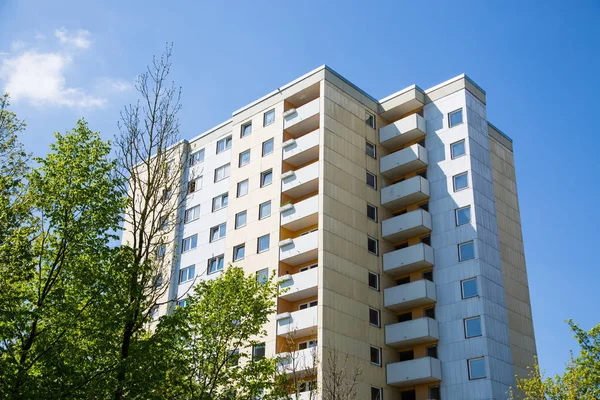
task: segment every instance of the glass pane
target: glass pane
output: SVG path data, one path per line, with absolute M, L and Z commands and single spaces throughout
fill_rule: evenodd
M 242 137 L 244 137 L 248 135 L 252 132 L 252 126 L 251 124 L 247 124 L 242 127 Z
M 259 238 L 258 249 L 259 252 L 267 250 L 269 247 L 270 235 L 267 235 Z
M 452 144 L 451 147 L 451 156 L 452 158 L 456 158 L 465 154 L 466 153 L 465 144 L 464 140 L 457 143 Z
M 258 271 L 256 275 L 257 275 L 256 278 L 259 283 L 262 284 L 266 283 L 268 280 L 268 269 L 263 269 L 265 270 Z
M 275 110 L 272 110 L 265 113 L 264 118 L 264 126 L 270 125 L 270 124 L 274 122 L 275 116 Z
M 263 156 L 269 154 L 273 152 L 274 144 L 274 143 L 273 139 L 263 143 Z
M 246 225 L 246 213 L 245 211 L 236 215 L 236 228 L 242 227 L 242 226 Z
M 243 166 L 249 163 L 250 161 L 250 152 L 249 150 L 240 154 L 240 158 L 239 163 L 240 166 Z
M 272 181 L 272 172 L 270 171 L 268 172 L 263 173 L 262 185 L 265 186 L 271 183 Z
M 462 283 L 462 288 L 463 298 L 467 298 L 471 297 L 476 296 L 478 295 L 477 288 L 477 283 L 475 279 L 464 281 Z
M 468 173 L 464 173 L 459 175 L 454 176 L 453 181 L 454 179 L 454 190 L 457 191 L 468 187 Z
M 450 127 L 452 127 L 459 124 L 463 122 L 462 115 L 462 109 L 460 110 L 455 111 L 451 113 L 450 113 L 449 117 Z
M 469 223 L 471 221 L 470 212 L 470 206 L 468 207 L 462 208 L 457 210 L 456 213 L 456 220 L 457 225 L 461 225 Z
M 271 210 L 271 203 L 270 201 L 260 205 L 260 213 L 259 218 L 261 219 L 270 216 Z
M 482 359 L 476 359 L 472 360 L 469 360 L 470 379 L 484 378 L 485 376 L 485 367 L 484 360 Z
M 459 245 L 459 261 L 462 261 L 472 259 L 475 257 L 474 250 L 474 242 L 468 242 Z
M 466 335 L 467 337 L 471 337 L 478 336 L 482 335 L 481 325 L 481 321 L 480 318 L 472 318 L 474 319 L 469 319 L 465 321 Z

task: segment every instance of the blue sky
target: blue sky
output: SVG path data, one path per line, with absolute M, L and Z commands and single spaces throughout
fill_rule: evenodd
M 161 52 L 166 41 L 175 42 L 173 78 L 183 87 L 182 136 L 190 138 L 230 117 L 231 112 L 324 63 L 378 99 L 414 83 L 425 89 L 464 72 L 488 92 L 488 119 L 514 139 L 519 192 L 537 343 L 541 366 L 550 373 L 560 372 L 576 344 L 563 320 L 572 318 L 588 329 L 600 321 L 600 273 L 593 249 L 599 243 L 599 186 L 594 179 L 600 174 L 597 95 L 600 91 L 600 1 L 579 0 L 576 7 L 565 1 L 528 2 L 522 1 L 333 2 L 310 1 L 282 2 L 170 2 L 140 2 L 22 1 L 0 0 L 0 90 L 12 89 L 14 110 L 29 123 L 24 140 L 29 150 L 43 155 L 55 131 L 67 131 L 83 116 L 108 139 L 114 135 L 121 107 L 136 98 L 131 84 L 154 54 Z

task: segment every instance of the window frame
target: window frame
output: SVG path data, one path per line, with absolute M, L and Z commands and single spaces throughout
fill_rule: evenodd
M 230 177 L 230 163 L 227 163 L 219 167 L 215 168 L 214 173 L 214 183 L 216 183 L 224 180 Z M 226 176 L 224 172 L 223 176 L 219 179 L 217 179 L 218 171 L 221 171 L 219 170 L 227 171 L 227 172 Z
M 257 238 L 257 254 L 259 254 L 268 251 L 270 248 L 270 234 L 265 234 L 267 235 L 263 235 Z M 266 237 L 268 242 L 266 248 L 262 250 L 260 250 L 261 239 L 263 239 Z
M 256 271 L 256 279 L 259 284 L 264 285 L 269 279 L 269 269 L 267 268 L 266 268 Z
M 365 111 L 365 121 L 366 125 L 372 128 L 372 129 L 376 129 L 376 119 L 375 114 L 372 113 L 366 110 Z M 369 120 L 372 120 L 372 123 L 369 123 Z
M 481 317 L 480 315 L 472 317 L 463 319 L 463 322 L 465 339 L 467 339 L 484 336 L 483 335 L 483 330 L 481 322 Z M 467 322 L 474 320 L 479 320 L 479 334 L 473 335 L 469 335 L 467 325 L 468 327 Z
M 467 299 L 480 296 L 479 295 L 478 282 L 476 277 L 472 277 L 474 278 L 469 278 L 461 281 L 460 283 L 461 287 L 461 298 L 463 299 Z M 464 284 L 468 282 L 475 282 L 475 294 L 471 295 L 465 297 L 465 289 Z
M 367 249 L 370 254 L 378 256 L 379 254 L 379 252 L 378 239 L 376 239 L 368 235 L 367 236 L 367 240 L 368 244 Z M 370 240 L 371 242 L 372 240 L 375 244 L 375 252 L 372 252 L 369 247 Z
M 382 388 L 378 387 L 371 386 L 371 400 L 383 400 L 383 393 Z M 374 390 L 376 391 L 375 396 L 374 398 Z
M 470 240 L 462 243 L 457 244 L 458 250 L 458 261 L 461 262 L 472 260 L 476 258 L 475 249 L 475 245 L 474 240 Z M 461 252 L 462 247 L 468 245 L 472 243 L 473 249 L 473 256 L 469 258 L 463 258 Z
M 245 243 L 243 243 L 236 246 L 234 246 L 233 251 L 232 260 L 235 261 L 239 261 L 244 259 L 245 258 Z M 243 249 L 244 253 L 243 257 L 237 258 L 237 252 L 241 249 Z
M 207 268 L 207 275 L 213 274 L 223 270 L 224 268 L 224 256 L 223 254 L 213 257 L 209 258 Z M 213 271 L 211 271 L 211 265 L 213 261 L 216 261 L 217 268 Z
M 366 173 L 366 182 L 367 186 L 375 190 L 377 190 L 377 176 L 367 170 Z M 369 176 L 372 176 L 373 178 L 374 185 L 372 187 L 369 183 Z
M 263 117 L 263 127 L 265 127 L 274 124 L 275 120 L 275 108 L 274 108 L 264 112 Z M 271 122 L 267 123 L 267 116 L 272 114 L 273 116 L 273 118 Z
M 272 168 L 261 172 L 260 177 L 260 187 L 262 188 L 271 185 L 273 182 L 273 170 Z M 270 181 L 267 183 L 264 182 L 265 177 L 267 176 L 270 175 Z
M 381 314 L 380 310 L 370 307 L 369 308 L 369 324 L 372 326 L 379 328 L 381 328 Z M 377 322 L 375 325 L 371 320 L 371 312 L 374 311 L 376 316 L 377 316 Z
M 469 205 L 455 209 L 455 220 L 457 228 L 459 226 L 469 224 L 471 223 L 471 205 Z M 459 223 L 459 211 L 466 210 L 464 209 L 468 209 L 469 210 L 468 221 L 461 223 Z
M 373 276 L 375 277 L 376 287 L 371 286 L 370 281 L 370 279 L 368 279 L 368 287 L 379 292 L 380 290 L 380 278 L 379 274 L 369 271 L 368 272 L 368 277 Z
M 235 214 L 234 227 L 234 229 L 238 229 L 243 227 L 247 225 L 247 210 L 244 210 Z M 239 217 L 243 214 L 244 216 L 244 223 L 240 225 L 238 225 L 238 217 Z
M 249 190 L 249 179 L 245 179 L 237 183 L 236 188 L 236 198 L 239 198 L 244 196 L 248 194 Z M 246 188 L 245 193 L 241 194 L 240 193 L 240 189 L 244 183 L 246 184 Z
M 230 135 L 218 140 L 216 146 L 216 154 L 219 154 L 228 150 L 231 149 L 232 141 L 232 136 Z M 223 149 L 219 150 L 219 144 L 223 142 Z
M 187 224 L 196 220 L 199 219 L 200 215 L 200 205 L 196 205 L 189 208 L 184 211 L 184 224 Z M 197 212 L 195 212 L 195 218 L 189 219 L 188 216 L 189 212 L 194 211 L 192 210 L 197 210 Z
M 485 357 L 475 357 L 477 358 L 472 358 L 467 360 L 468 372 L 468 376 L 469 380 L 474 380 L 485 379 L 487 376 L 487 372 L 485 364 Z M 474 361 L 481 361 L 483 364 L 484 373 L 483 376 L 475 377 L 472 376 L 472 370 L 471 363 Z
M 249 164 L 250 163 L 251 149 L 247 149 L 247 150 L 240 152 L 238 156 L 238 168 L 241 168 Z M 248 154 L 248 159 L 246 163 L 242 163 L 242 157 L 246 154 Z
M 240 136 L 240 138 L 243 138 L 248 136 L 252 134 L 252 121 L 247 121 L 241 125 Z M 246 128 L 250 127 L 250 131 L 247 133 L 245 133 Z
M 462 107 L 460 108 L 455 110 L 448 113 L 448 127 L 451 128 L 458 126 L 464 123 L 463 109 Z M 459 113 L 460 113 L 461 117 L 461 121 L 459 123 L 453 124 L 452 123 L 452 116 L 458 113 Z
M 274 137 L 263 142 L 261 147 L 262 157 L 264 157 L 273 153 L 274 153 Z M 269 152 L 265 152 L 265 146 L 267 143 L 271 143 L 271 149 Z
M 452 160 L 457 159 L 461 157 L 466 156 L 466 142 L 465 138 L 450 144 L 450 152 L 451 158 Z M 455 156 L 453 150 L 453 146 L 460 144 L 461 142 L 463 145 L 464 151 L 462 154 Z
M 264 342 L 260 342 L 262 343 L 256 343 L 258 344 L 252 346 L 252 360 L 254 360 L 261 359 L 266 357 L 266 343 Z M 256 355 L 256 350 L 260 348 L 261 349 L 263 354 L 259 356 Z
M 202 175 L 200 176 L 195 178 L 189 181 L 188 180 L 187 195 L 190 195 L 199 191 L 202 189 L 203 180 L 203 176 Z M 193 185 L 194 190 L 191 190 Z
M 216 242 L 225 238 L 226 236 L 226 222 L 221 223 L 221 224 L 211 227 L 209 233 L 210 231 L 209 243 L 211 243 Z M 219 233 L 219 237 L 215 239 L 213 236 L 217 231 Z M 224 233 L 222 235 L 220 234 L 223 229 Z
M 371 364 L 376 366 L 381 367 L 382 365 L 382 350 L 381 348 L 376 346 L 370 345 L 370 360 Z M 373 352 L 372 354 L 373 349 L 377 350 L 377 358 L 378 358 L 377 362 L 374 362 L 373 359 Z
M 367 202 L 367 218 L 372 221 L 377 222 L 378 222 L 378 208 L 375 206 Z M 374 218 L 370 218 L 369 215 L 369 210 L 370 206 L 374 211 Z
M 183 238 L 182 241 L 182 249 L 181 253 L 184 253 L 192 250 L 196 248 L 197 248 L 197 234 L 194 234 Z M 186 251 L 185 247 L 185 243 L 189 240 L 190 242 L 190 246 Z M 194 241 L 194 237 L 195 239 L 195 244 L 193 247 L 192 245 Z
M 190 154 L 189 165 L 190 167 L 201 163 L 204 162 L 205 154 L 205 148 L 198 150 Z M 200 155 L 201 153 L 201 159 L 198 160 L 198 155 Z
M 215 196 L 212 200 L 212 212 L 215 212 L 227 207 L 228 205 L 228 192 L 224 193 L 220 194 L 222 195 Z M 215 208 L 215 201 L 216 199 L 220 199 L 220 206 L 219 208 Z M 227 200 L 227 204 L 224 205 L 223 199 L 226 198 Z
M 455 175 L 452 177 L 453 187 L 453 191 L 456 192 L 457 192 L 468 189 L 470 187 L 469 182 L 469 176 L 468 171 L 466 171 Z M 466 186 L 461 188 L 457 189 L 456 180 L 457 177 L 461 177 L 462 176 L 466 176 L 467 181 L 466 182 Z
M 259 204 L 259 220 L 262 220 L 267 218 L 271 216 L 271 200 Z M 264 216 L 261 216 L 262 211 L 264 206 L 268 204 L 269 206 L 269 211 L 268 215 Z
M 377 159 L 377 150 L 376 145 L 368 141 L 366 141 L 366 146 L 365 151 L 368 156 L 374 159 Z M 369 146 L 371 146 L 373 150 L 373 154 L 370 154 L 368 150 L 369 148 Z
M 184 268 L 180 269 L 179 273 L 178 282 L 179 285 L 190 281 L 194 279 L 195 277 L 195 264 L 190 265 Z M 186 271 L 186 279 L 182 281 L 182 272 Z M 191 278 L 190 275 L 190 270 L 191 272 Z

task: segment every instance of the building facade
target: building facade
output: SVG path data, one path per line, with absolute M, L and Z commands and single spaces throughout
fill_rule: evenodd
M 324 65 L 233 113 L 230 120 L 183 144 L 187 159 L 184 177 L 188 190 L 177 232 L 179 247 L 169 291 L 171 299 L 183 302 L 194 279 L 210 279 L 231 263 L 259 276 L 275 274 L 286 291 L 278 298 L 277 313 L 268 324 L 264 347 L 253 351 L 282 355 L 290 352 L 319 360 L 313 378 L 320 387 L 328 353 L 334 351 L 349 356 L 350 363 L 362 370 L 357 399 L 504 399 L 517 374 L 523 375 L 536 354 L 511 140 L 486 120 L 486 93 L 464 74 L 425 91 L 414 85 L 378 101 Z

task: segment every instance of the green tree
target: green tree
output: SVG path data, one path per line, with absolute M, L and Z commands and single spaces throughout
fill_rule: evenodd
M 7 398 L 51 398 L 68 397 L 68 393 L 80 384 L 80 368 L 90 358 L 77 339 L 85 339 L 80 330 L 93 309 L 103 296 L 103 288 L 98 285 L 98 271 L 102 271 L 102 264 L 110 258 L 109 241 L 116 239 L 112 233 L 118 229 L 123 202 L 114 173 L 115 163 L 109 159 L 110 145 L 100 139 L 99 134 L 91 131 L 85 121 L 80 120 L 72 131 L 64 135 L 55 133 L 56 141 L 47 157 L 35 159 L 37 166 L 23 176 L 14 177 L 19 181 L 15 194 L 9 195 L 8 204 L 1 205 L 3 215 L 20 201 L 18 207 L 28 213 L 2 240 L 1 247 L 13 252 L 13 257 L 2 257 L 0 264 L 0 340 L 0 393 Z M 23 154 L 12 159 L 25 171 Z
M 530 369 L 529 377 L 522 379 L 517 378 L 517 391 L 511 390 L 510 399 L 520 398 L 528 400 L 538 399 L 561 400 L 600 399 L 600 323 L 587 332 L 571 320 L 567 320 L 570 328 L 574 333 L 581 350 L 579 356 L 569 361 L 563 374 L 552 377 L 544 377 L 537 363 Z

